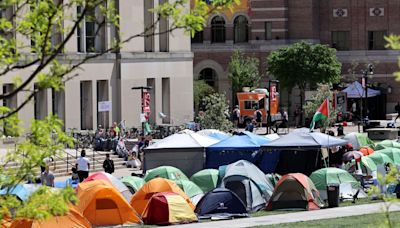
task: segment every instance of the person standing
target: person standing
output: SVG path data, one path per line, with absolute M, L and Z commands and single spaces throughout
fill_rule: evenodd
M 54 187 L 54 180 L 55 178 L 53 173 L 49 170 L 49 166 L 46 166 L 44 172 L 41 173 L 41 181 L 42 185 L 50 187 Z
M 106 158 L 103 163 L 103 168 L 106 173 L 112 174 L 114 171 L 114 164 L 112 159 L 110 159 L 110 155 L 108 154 L 106 154 Z
M 400 116 L 400 103 L 399 101 L 395 107 L 395 111 L 398 113 L 397 117 L 396 117 L 394 122 L 396 123 L 397 120 Z
M 81 153 L 81 157 L 77 160 L 76 165 L 77 170 L 80 182 L 84 182 L 82 181 L 87 178 L 89 174 L 90 164 L 90 163 L 89 159 L 85 157 L 86 155 L 86 154 L 85 150 L 82 150 Z
M 300 121 L 301 114 L 301 110 L 299 106 L 297 105 L 296 104 L 296 108 L 294 112 L 295 122 L 295 127 L 297 128 L 301 126 L 301 119 Z
M 255 119 L 257 124 L 256 127 L 260 127 L 261 129 L 262 125 L 262 113 L 258 108 L 257 106 L 255 109 L 254 115 L 254 119 Z
M 358 117 L 357 112 L 357 105 L 355 101 L 353 99 L 352 107 L 351 105 L 351 110 L 353 117 L 357 117 L 358 119 L 357 115 Z
M 235 105 L 235 107 L 232 112 L 232 117 L 233 123 L 235 128 L 238 128 L 239 126 L 240 114 L 240 110 L 238 105 Z

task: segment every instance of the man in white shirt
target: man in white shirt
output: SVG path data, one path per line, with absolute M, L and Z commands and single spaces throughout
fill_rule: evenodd
M 89 173 L 90 166 L 90 162 L 88 158 L 85 157 L 86 155 L 85 149 L 81 151 L 81 156 L 76 162 L 76 166 L 79 178 L 80 183 L 81 182 L 88 177 Z

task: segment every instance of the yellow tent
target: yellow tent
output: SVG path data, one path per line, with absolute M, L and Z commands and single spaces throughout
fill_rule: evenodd
M 92 225 L 99 226 L 119 225 L 133 223 L 143 223 L 136 212 L 116 189 L 109 183 L 103 180 L 96 180 L 93 181 L 82 183 L 78 185 L 77 193 L 79 201 L 78 208 L 89 221 Z
M 162 178 L 156 178 L 151 180 L 144 185 L 133 196 L 130 203 L 135 210 L 140 214 L 142 215 L 145 208 L 152 195 L 157 193 L 164 192 L 172 192 L 177 194 L 183 197 L 192 209 L 193 211 L 195 207 L 190 200 L 190 198 L 172 181 Z

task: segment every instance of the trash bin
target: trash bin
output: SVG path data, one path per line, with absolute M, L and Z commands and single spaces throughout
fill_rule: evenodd
M 340 194 L 339 188 L 339 184 L 329 184 L 327 187 L 328 205 L 330 208 L 334 207 L 338 207 L 339 205 L 339 192 Z

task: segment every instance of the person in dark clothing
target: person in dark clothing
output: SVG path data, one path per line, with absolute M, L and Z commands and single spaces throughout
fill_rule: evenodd
M 394 122 L 396 123 L 397 120 L 400 116 L 400 103 L 399 101 L 395 107 L 395 111 L 398 113 L 397 117 L 396 117 Z
M 106 158 L 103 163 L 103 168 L 106 173 L 112 174 L 114 171 L 114 165 L 113 160 L 110 159 L 110 155 L 108 154 L 106 154 Z

